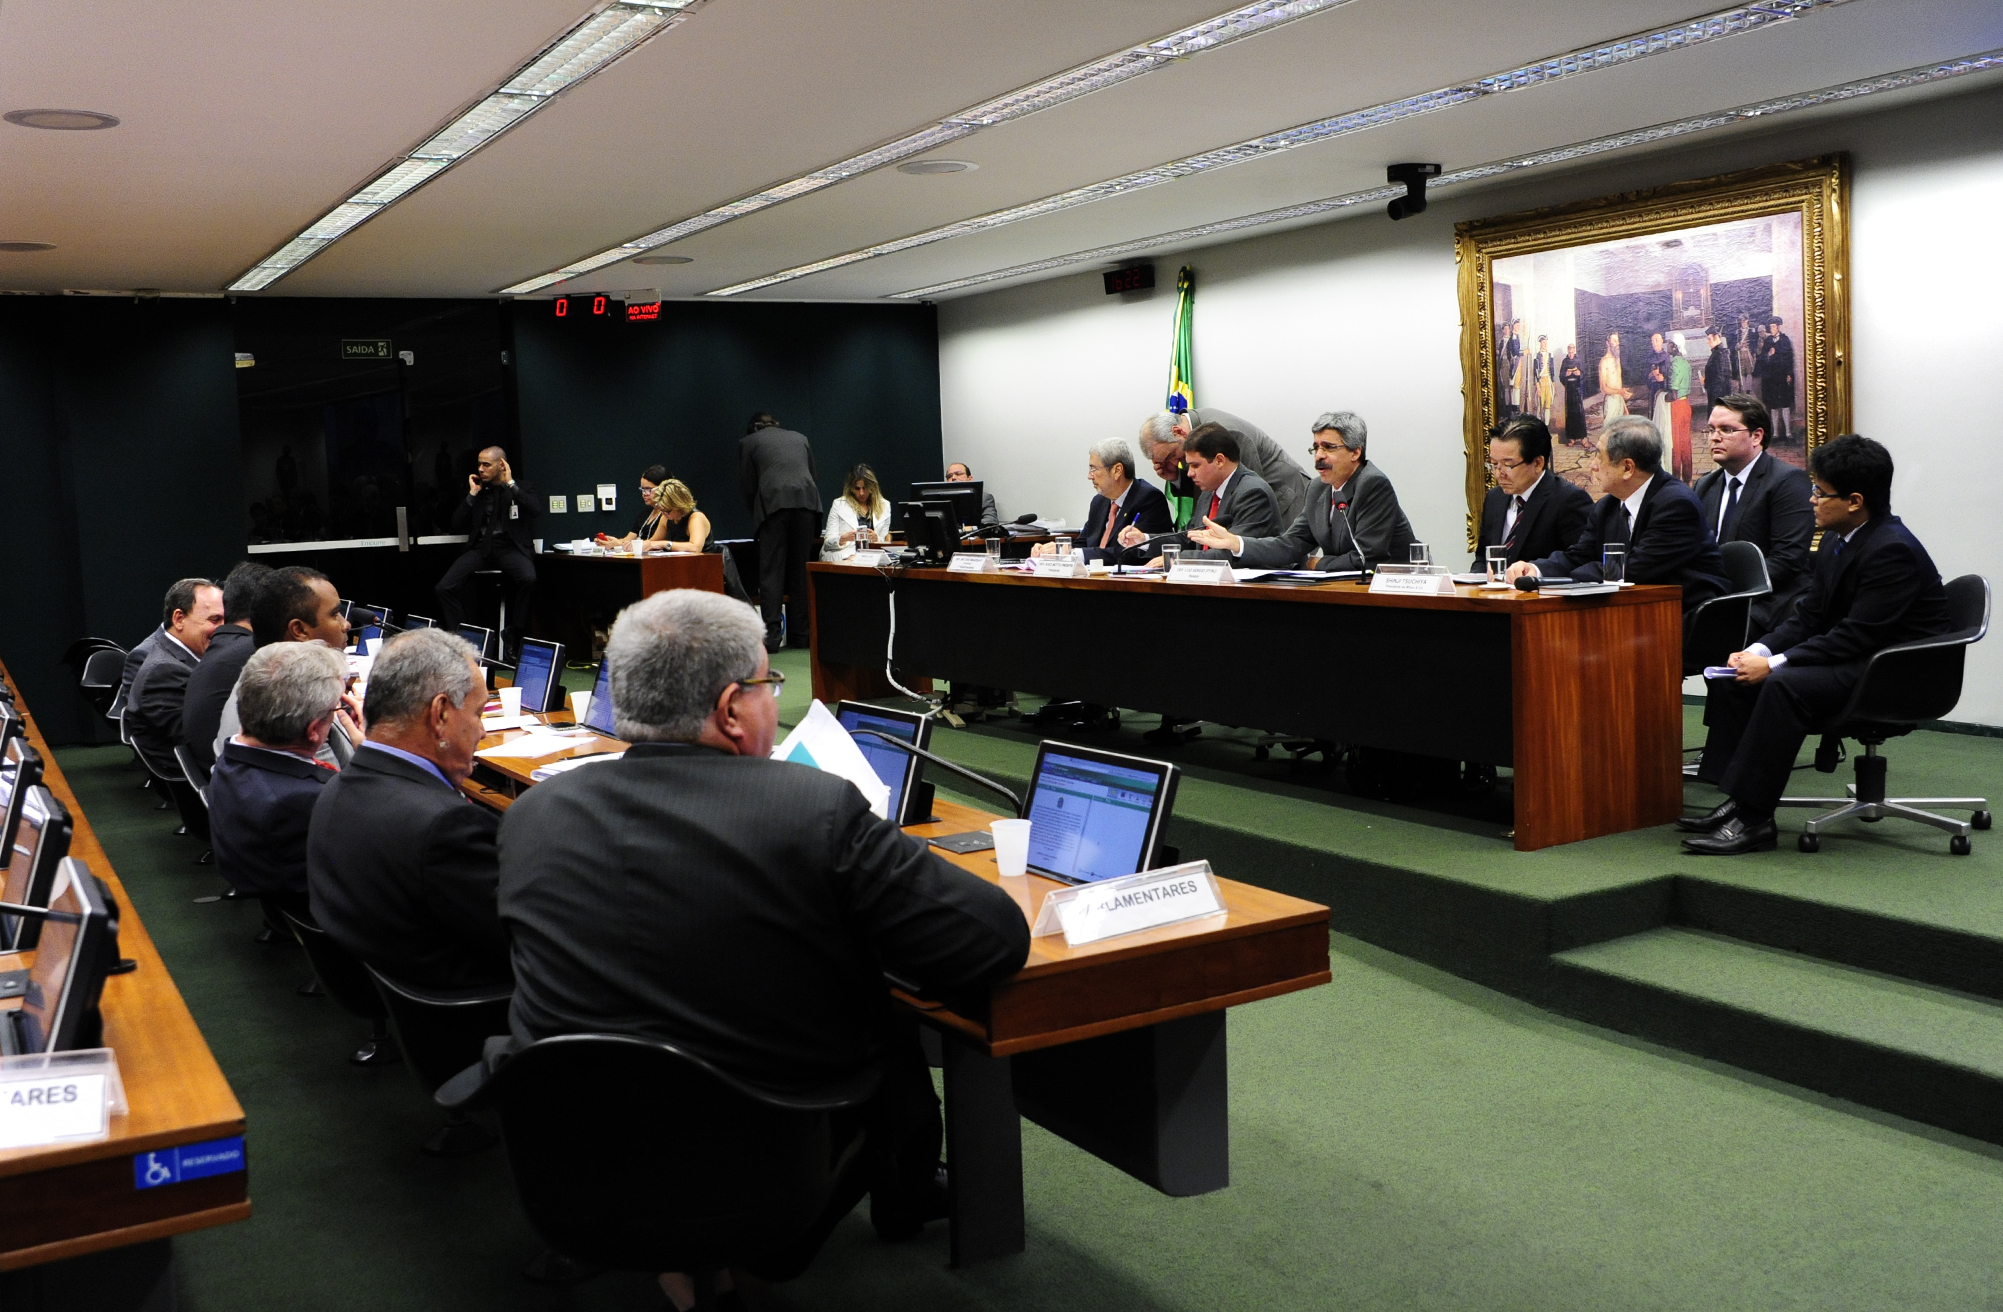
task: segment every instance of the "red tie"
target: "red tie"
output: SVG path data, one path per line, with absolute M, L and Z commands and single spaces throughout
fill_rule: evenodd
M 1110 507 L 1106 523 L 1099 546 L 1103 549 L 1108 547 L 1112 538 L 1117 517 L 1119 513 L 1119 506 L 1115 504 Z
M 1210 510 L 1207 516 L 1210 520 L 1214 521 L 1219 511 L 1221 503 L 1221 498 L 1218 494 L 1213 494 Z

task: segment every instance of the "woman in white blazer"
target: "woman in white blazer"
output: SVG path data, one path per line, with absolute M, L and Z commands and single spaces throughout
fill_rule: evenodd
M 843 495 L 834 501 L 828 513 L 822 544 L 821 560 L 838 560 L 855 551 L 858 532 L 865 529 L 872 530 L 875 541 L 882 541 L 890 526 L 891 506 L 882 494 L 877 476 L 867 463 L 859 463 L 848 474 Z

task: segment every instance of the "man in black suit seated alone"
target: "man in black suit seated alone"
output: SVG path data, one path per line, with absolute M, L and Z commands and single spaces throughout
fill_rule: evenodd
M 1182 446 L 1188 474 L 1198 491 L 1192 517 L 1249 537 L 1269 536 L 1280 529 L 1275 493 L 1266 481 L 1241 463 L 1242 450 L 1238 434 L 1216 423 L 1207 423 L 1189 434 Z M 1186 531 L 1149 542 L 1147 534 L 1131 525 L 1118 538 L 1129 550 L 1126 557 L 1131 563 L 1144 554 L 1150 564 L 1160 564 L 1163 545 L 1191 546 Z M 1221 552 L 1215 558 L 1226 559 Z
M 268 566 L 246 561 L 235 567 L 223 582 L 223 622 L 215 631 L 195 670 L 191 673 L 184 697 L 181 739 L 203 766 L 213 769 L 216 759 L 215 744 L 223 711 L 256 645 L 252 630 L 252 604 L 262 583 L 273 572 Z
M 324 786 L 336 778 L 336 771 L 314 759 L 341 710 L 347 666 L 342 654 L 319 645 L 287 643 L 260 648 L 246 662 L 237 690 L 242 730 L 227 742 L 214 768 L 207 796 L 217 870 L 241 895 L 271 899 L 294 915 L 306 916 L 308 903 L 307 850 L 309 823 Z
M 1822 533 L 1807 594 L 1780 626 L 1728 660 L 1737 678 L 1708 681 L 1709 729 L 1701 776 L 1718 779 L 1727 799 L 1705 816 L 1679 821 L 1679 828 L 1695 833 L 1683 843 L 1692 853 L 1728 855 L 1776 847 L 1774 812 L 1806 734 L 1826 729 L 1847 705 L 1872 655 L 1884 648 L 1947 632 L 1950 618 L 1943 581 L 1925 549 L 1889 508 L 1894 462 L 1882 444 L 1854 434 L 1839 436 L 1810 454 L 1816 524 Z
M 481 715 L 487 692 L 468 643 L 440 628 L 409 631 L 388 641 L 372 666 L 365 701 L 369 739 L 326 787 L 312 817 L 307 849 L 309 891 L 315 920 L 344 948 L 398 981 L 425 988 L 454 989 L 506 984 L 510 978 L 507 941 L 496 911 L 496 816 L 460 792 L 482 734 Z
M 1716 467 L 1697 481 L 1694 489 L 1717 542 L 1748 541 L 1763 552 L 1773 592 L 1755 600 L 1751 611 L 1750 632 L 1771 632 L 1787 618 L 1807 586 L 1815 517 L 1811 502 L 1809 477 L 1804 471 L 1765 453 L 1770 417 L 1766 406 L 1750 394 L 1736 393 L 1721 398 L 1709 412 L 1708 440 Z
M 771 758 L 778 700 L 757 613 L 722 594 L 676 589 L 649 597 L 621 612 L 607 645 L 618 734 L 633 744 L 620 760 L 564 774 L 527 790 L 501 822 L 500 914 L 510 933 L 517 984 L 510 1027 L 518 1045 L 571 1033 L 623 1033 L 664 1040 L 745 1082 L 781 1095 L 876 1086 L 872 1100 L 837 1131 L 867 1130 L 872 1221 L 884 1238 L 906 1238 L 944 1210 L 938 1175 L 941 1115 L 913 1019 L 892 1006 L 886 974 L 934 994 L 979 989 L 1020 969 L 1030 944 L 1024 913 L 999 887 L 946 862 L 888 820 L 875 818 L 855 787 L 835 775 Z M 816 1244 L 860 1199 L 863 1184 L 832 1200 L 804 1238 Z M 671 1293 L 688 1293 L 682 1281 L 664 1280 Z
M 1702 522 L 1699 504 L 1690 489 L 1661 468 L 1661 440 L 1652 422 L 1639 416 L 1621 416 L 1607 426 L 1589 465 L 1595 485 L 1605 495 L 1595 504 L 1579 537 L 1570 545 L 1540 560 L 1517 562 L 1506 571 L 1510 581 L 1531 574 L 1590 582 L 1603 582 L 1602 559 L 1607 545 L 1625 545 L 1625 580 L 1638 584 L 1680 584 L 1685 617 L 1702 601 L 1730 590 L 1723 563 L 1709 528 Z
M 205 838 L 208 834 L 207 814 L 199 795 L 185 777 L 173 749 L 183 738 L 182 722 L 187 685 L 223 616 L 222 591 L 208 579 L 186 577 L 170 587 L 163 602 L 163 636 L 133 679 L 124 716 L 132 744 L 153 774 L 168 781 L 187 832 Z
M 1594 504 L 1589 492 L 1551 472 L 1552 439 L 1546 422 L 1533 415 L 1518 415 L 1502 423 L 1488 443 L 1488 464 L 1497 485 L 1486 493 L 1474 563 L 1476 569 L 1486 569 L 1488 548 L 1499 545 L 1507 549 L 1506 564 L 1543 559 L 1560 551 L 1579 539 Z
M 1085 525 L 1073 542 L 1089 561 L 1116 561 L 1123 551 L 1119 535 L 1130 526 L 1146 534 L 1167 533 L 1172 527 L 1172 517 L 1166 500 L 1157 488 L 1136 476 L 1137 467 L 1130 446 L 1122 439 L 1106 439 L 1089 448 L 1087 477 L 1095 492 L 1089 507 Z M 1040 544 L 1032 548 L 1032 555 L 1048 555 L 1054 550 L 1054 544 Z
M 468 493 L 452 511 L 452 531 L 468 535 L 467 549 L 455 559 L 435 586 L 438 627 L 455 634 L 462 622 L 476 570 L 498 570 L 502 576 L 506 623 L 501 636 L 504 665 L 517 660 L 537 577 L 533 543 L 539 508 L 529 487 L 517 481 L 503 448 L 491 445 L 478 453 L 477 473 L 468 475 Z
M 1241 535 L 1208 523 L 1187 534 L 1191 543 L 1206 549 L 1229 551 L 1243 566 L 1255 568 L 1298 568 L 1318 551 L 1320 571 L 1363 570 L 1388 560 L 1403 564 L 1414 535 L 1389 478 L 1367 460 L 1367 425 L 1353 412 L 1328 412 L 1313 421 L 1310 449 L 1315 469 L 1328 491 L 1311 491 L 1299 516 L 1278 536 Z

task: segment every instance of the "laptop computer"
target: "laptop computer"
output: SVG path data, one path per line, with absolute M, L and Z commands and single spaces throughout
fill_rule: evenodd
M 615 720 L 608 659 L 601 661 L 585 718 L 581 723 L 581 727 L 589 729 L 604 736 L 617 739 L 618 735 L 614 727 Z
M 0 1014 L 0 1055 L 9 1056 L 60 1051 L 95 1045 L 101 1032 L 96 1013 L 105 978 L 114 961 L 117 922 L 107 887 L 79 860 L 65 857 L 59 865 L 20 1010 Z
M 564 665 L 564 648 L 562 644 L 536 639 L 524 639 L 514 674 L 513 685 L 522 689 L 521 705 L 524 712 L 536 712 L 554 709 L 561 704 L 563 693 L 560 675 Z
M 0 878 L 0 903 L 46 907 L 59 865 L 67 854 L 72 834 L 72 821 L 66 809 L 47 788 L 38 784 L 24 790 L 15 840 L 9 851 L 9 859 Z M 0 951 L 23 951 L 37 947 L 42 922 L 37 918 L 0 912 Z
M 854 740 L 876 774 L 891 790 L 886 814 L 901 826 L 929 821 L 929 798 L 922 814 L 908 815 L 916 806 L 922 761 L 864 734 Z M 836 708 L 837 721 L 853 735 L 858 729 L 875 731 L 923 749 L 929 747 L 933 718 L 928 714 L 885 708 L 854 701 L 841 701 Z
M 1024 814 L 1032 822 L 1028 862 L 1029 870 L 1070 883 L 1082 884 L 1120 877 L 1151 869 L 1173 801 L 1180 770 L 1175 764 L 1096 749 L 1046 741 L 1040 748 Z

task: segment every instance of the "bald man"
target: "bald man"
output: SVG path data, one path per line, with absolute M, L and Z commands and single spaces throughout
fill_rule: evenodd
M 501 570 L 506 608 L 502 663 L 511 664 L 517 659 L 536 578 L 532 545 L 538 508 L 527 486 L 516 481 L 503 448 L 490 446 L 479 453 L 477 474 L 468 475 L 468 493 L 452 514 L 453 531 L 468 534 L 468 549 L 449 567 L 436 586 L 438 626 L 456 634 L 463 619 L 467 597 L 475 570 Z

